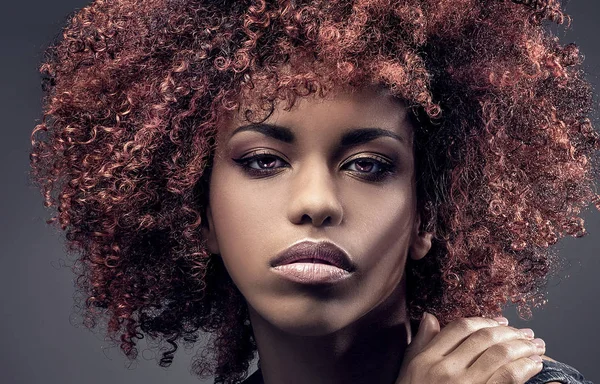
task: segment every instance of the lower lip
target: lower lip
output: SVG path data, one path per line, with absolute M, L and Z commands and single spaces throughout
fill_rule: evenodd
M 295 263 L 277 266 L 272 268 L 275 272 L 288 279 L 300 283 L 311 284 L 336 283 L 349 277 L 352 273 L 332 265 L 320 263 L 301 263 Z

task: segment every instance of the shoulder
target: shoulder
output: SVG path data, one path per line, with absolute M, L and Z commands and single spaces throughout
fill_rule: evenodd
M 542 355 L 541 357 L 542 359 L 554 362 L 556 362 L 557 361 L 545 355 Z M 557 381 L 552 381 L 545 384 L 563 384 Z
M 585 377 L 575 368 L 565 363 L 553 359 L 547 356 L 543 355 L 542 356 L 543 367 L 541 371 L 525 383 L 528 384 L 562 384 L 566 383 L 571 384 L 594 384 L 590 381 L 585 379 Z

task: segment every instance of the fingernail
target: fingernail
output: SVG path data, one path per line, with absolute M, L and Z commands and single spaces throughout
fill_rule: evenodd
M 533 330 L 529 328 L 524 328 L 526 329 L 520 329 L 520 332 L 524 335 L 529 338 L 533 338 L 534 336 L 534 332 Z
M 497 317 L 495 318 L 492 319 L 496 321 L 500 324 L 503 325 L 508 325 L 509 322 L 507 318 L 503 317 Z
M 541 348 L 545 347 L 545 341 L 540 338 L 535 338 L 537 339 L 533 339 L 532 342 L 537 345 L 537 346 Z
M 541 363 L 542 362 L 542 358 L 538 355 L 533 355 L 529 357 L 529 358 L 537 363 Z

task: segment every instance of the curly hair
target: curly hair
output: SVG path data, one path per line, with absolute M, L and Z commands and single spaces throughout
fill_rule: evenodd
M 584 77 L 583 60 L 576 44 L 562 44 L 547 26 L 548 21 L 567 25 L 571 22 L 558 0 L 243 0 L 98 0 L 70 15 L 61 35 L 47 48 L 40 68 L 44 93 L 43 118 L 31 133 L 31 179 L 41 188 L 45 206 L 58 210 L 47 224 L 58 223 L 66 235 L 67 251 L 78 254 L 73 266 L 85 326 L 91 329 L 106 316 L 108 334 L 131 361 L 137 357 L 136 341 L 146 335 L 169 344 L 158 364 L 169 367 L 180 342 L 187 346 L 197 343 L 200 330 L 213 334 L 208 347 L 193 362 L 193 373 L 200 377 L 215 376 L 215 383 L 235 383 L 244 379 L 257 350 L 245 302 L 220 260 L 206 250 L 206 240 L 201 238 L 217 129 L 223 115 L 241 109 L 248 120 L 264 121 L 281 100 L 291 109 L 297 98 L 316 93 L 322 97 L 337 84 L 380 84 L 408 103 L 415 128 L 414 146 L 418 207 L 423 217 L 421 229 L 434 233 L 432 249 L 424 259 L 407 261 L 407 303 L 411 320 L 418 320 L 424 310 L 437 316 L 442 326 L 461 316 L 498 316 L 508 300 L 517 304 L 520 318 L 531 317 L 531 308 L 545 304 L 543 288 L 561 260 L 549 247 L 566 235 L 580 237 L 586 234 L 580 211 L 592 203 L 600 210 L 600 196 L 595 193 L 600 139 L 591 122 L 595 95 Z

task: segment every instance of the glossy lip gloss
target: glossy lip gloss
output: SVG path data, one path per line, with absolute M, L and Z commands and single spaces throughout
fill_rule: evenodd
M 295 282 L 306 284 L 329 284 L 341 281 L 349 277 L 352 273 L 350 272 L 332 265 L 322 263 L 310 262 L 297 262 L 290 264 L 281 265 L 271 268 L 279 275 Z

